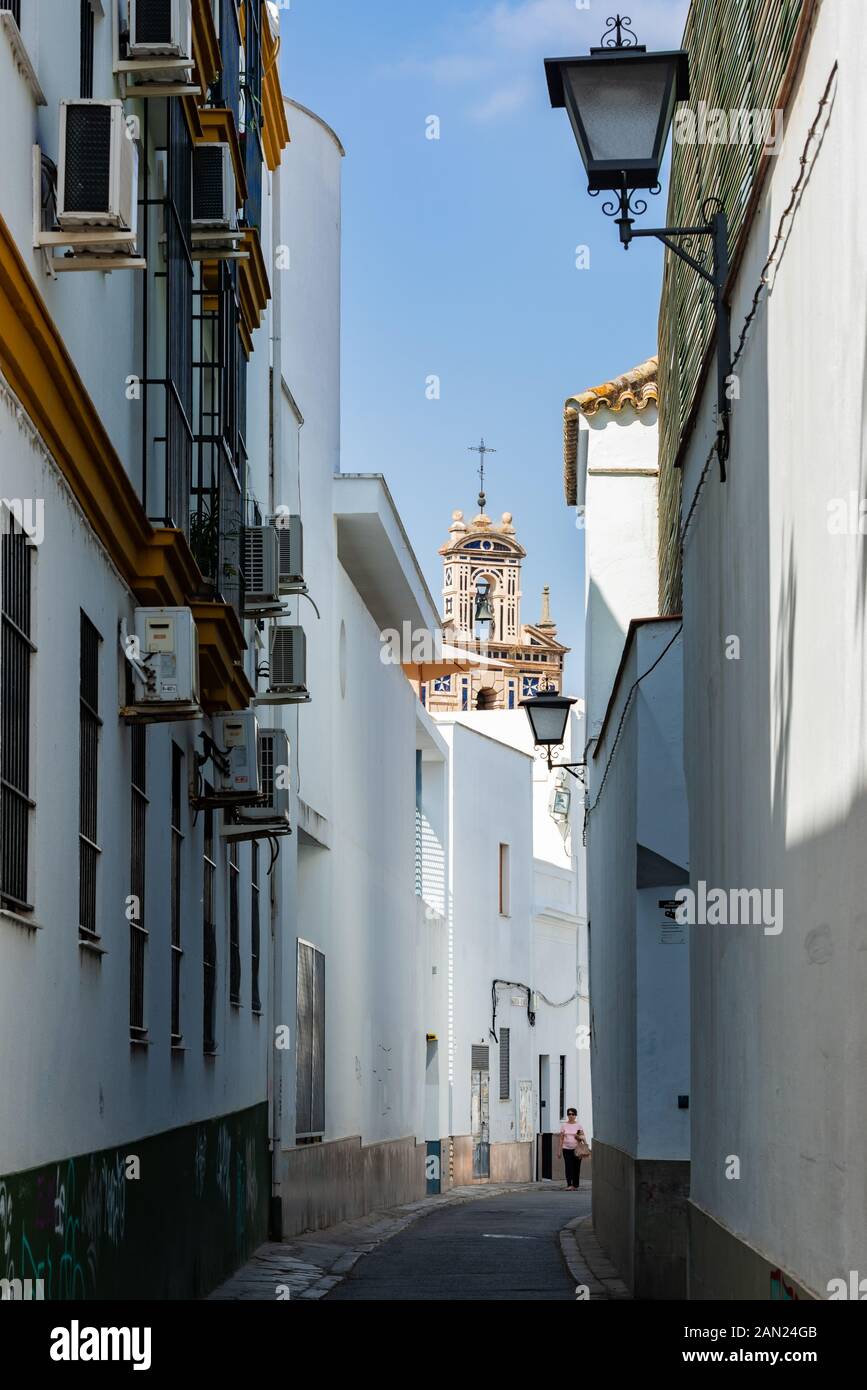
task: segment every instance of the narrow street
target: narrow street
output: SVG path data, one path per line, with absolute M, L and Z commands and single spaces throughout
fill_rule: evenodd
M 534 1188 L 492 1199 L 443 1209 L 417 1222 L 360 1260 L 349 1275 L 327 1297 L 327 1301 L 394 1301 L 575 1300 L 575 1285 L 561 1255 L 559 1233 L 570 1219 L 590 1212 L 590 1188 L 574 1195 L 559 1187 L 541 1192 Z

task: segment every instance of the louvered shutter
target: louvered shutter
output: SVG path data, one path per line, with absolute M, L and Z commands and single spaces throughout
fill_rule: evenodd
M 500 1085 L 500 1100 L 508 1100 L 510 1095 L 510 1029 L 503 1026 L 500 1030 L 499 1053 Z

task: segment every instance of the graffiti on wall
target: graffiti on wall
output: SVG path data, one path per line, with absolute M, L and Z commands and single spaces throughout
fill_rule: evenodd
M 0 1280 L 43 1280 L 45 1299 L 195 1297 L 213 1287 L 266 1238 L 269 1179 L 266 1105 L 143 1140 L 128 1148 L 102 1151 L 0 1179 Z

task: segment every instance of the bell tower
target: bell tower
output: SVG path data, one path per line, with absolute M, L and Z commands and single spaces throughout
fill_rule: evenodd
M 488 641 L 514 643 L 520 641 L 521 621 L 521 564 L 526 552 L 517 541 L 510 513 L 504 513 L 500 523 L 495 525 L 487 515 L 480 513 L 468 525 L 461 511 L 455 511 L 449 529 L 449 542 L 439 551 L 443 558 L 443 625 L 452 638 L 470 642 L 477 636 L 475 620 L 479 596 L 488 595 L 493 611 L 493 626 Z
M 478 652 L 480 660 L 470 660 L 451 674 L 438 675 L 420 689 L 420 696 L 433 712 L 516 709 L 521 701 L 545 688 L 561 691 L 566 647 L 557 641 L 547 585 L 543 593 L 541 617 L 537 623 L 522 624 L 522 563 L 527 553 L 518 540 L 510 512 L 495 523 L 483 509 L 468 523 L 462 511 L 453 511 L 447 543 L 439 549 L 443 564 L 443 635 L 446 643 Z

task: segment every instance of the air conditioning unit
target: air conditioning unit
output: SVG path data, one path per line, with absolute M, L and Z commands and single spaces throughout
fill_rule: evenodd
M 260 784 L 266 801 L 244 812 L 246 818 L 275 825 L 290 825 L 290 787 L 289 782 L 290 760 L 290 749 L 288 736 L 284 730 L 279 728 L 259 729 L 258 755 Z
M 113 229 L 131 232 L 129 243 L 96 246 L 87 249 L 109 253 L 134 253 L 137 218 L 138 162 L 137 146 L 127 131 L 123 102 L 116 100 L 65 100 L 60 103 L 57 222 L 64 231 L 79 232 L 95 229 Z
M 197 233 L 224 232 L 237 235 L 236 187 L 230 145 L 225 142 L 206 142 L 193 146 L 192 233 L 194 241 Z
M 284 611 L 280 602 L 278 584 L 279 534 L 273 525 L 243 527 L 242 544 L 244 588 L 244 615 L 251 617 L 278 614 Z
M 290 748 L 288 736 L 284 730 L 279 728 L 259 729 L 258 742 L 259 776 L 264 799 L 254 806 L 230 809 L 219 831 L 223 838 L 234 841 L 250 840 L 291 834 L 290 794 Z
M 129 28 L 128 57 L 132 60 L 159 57 L 189 60 L 192 66 L 192 29 L 191 0 L 129 0 Z
M 308 698 L 306 686 L 306 640 L 303 628 L 297 625 L 275 623 L 270 630 L 269 694 L 273 693 L 290 696 L 296 695 L 303 699 Z
M 215 777 L 214 790 L 218 796 L 235 796 L 249 798 L 258 796 L 261 792 L 258 756 L 258 723 L 254 709 L 247 709 L 242 711 L 216 715 L 212 719 L 212 736 L 219 752 L 213 760 Z M 219 753 L 225 754 L 225 762 L 220 766 Z
M 307 590 L 303 575 L 303 528 L 300 516 L 286 513 L 278 513 L 274 518 L 279 544 L 279 559 L 278 568 L 280 593 L 295 593 Z
M 199 705 L 199 662 L 197 629 L 191 609 L 187 607 L 140 607 L 135 610 L 135 629 L 138 664 L 148 672 L 145 680 L 136 672 L 136 705 Z

